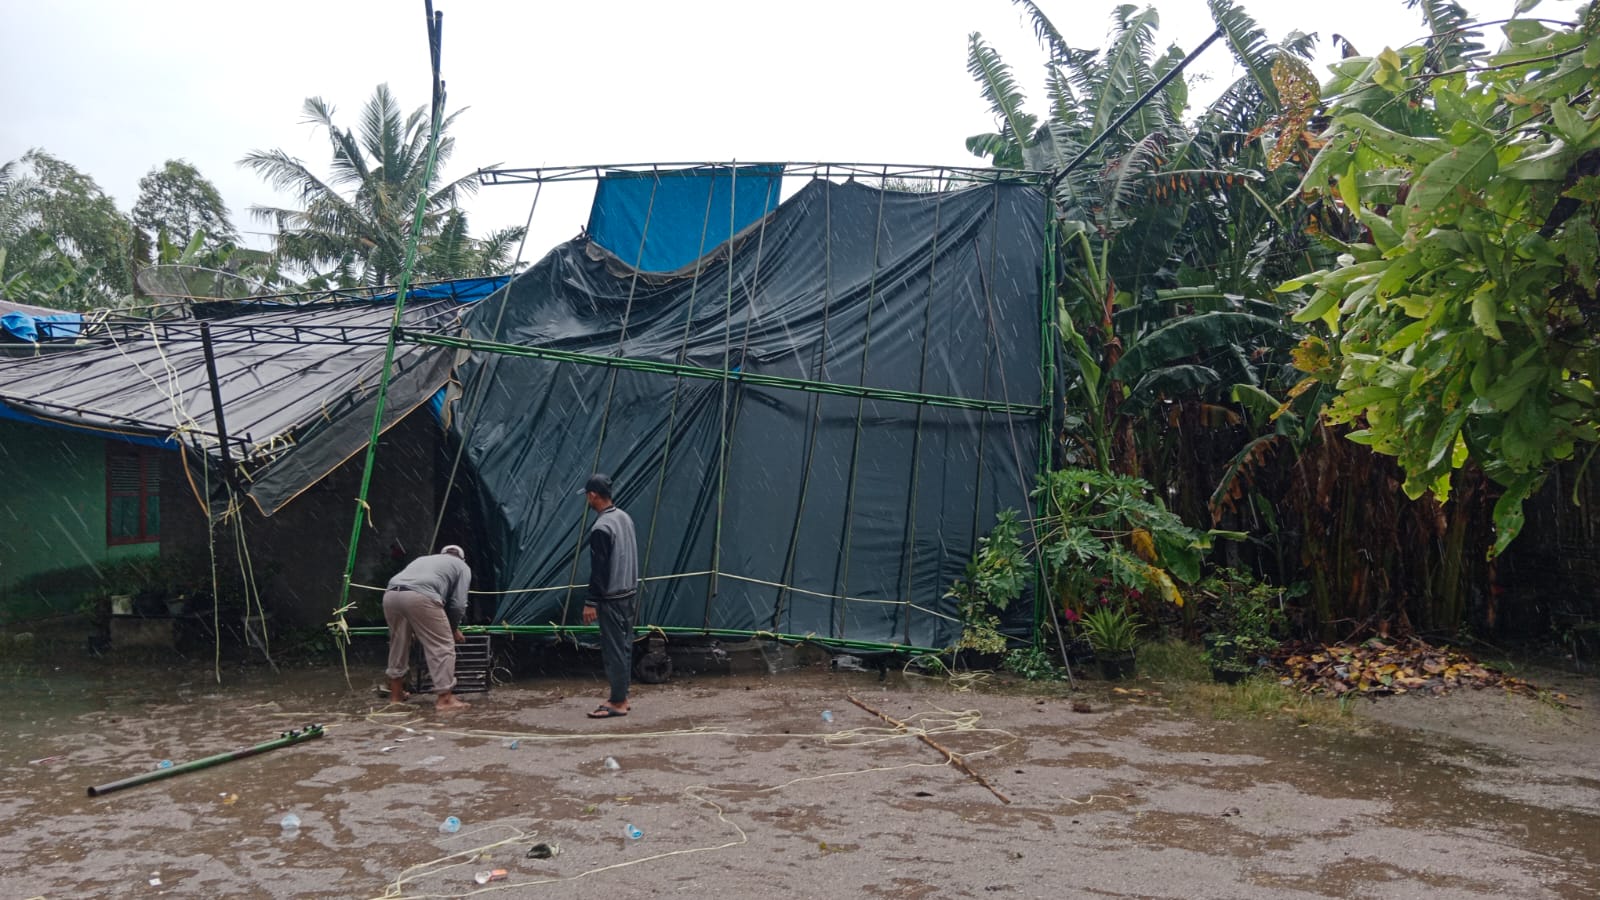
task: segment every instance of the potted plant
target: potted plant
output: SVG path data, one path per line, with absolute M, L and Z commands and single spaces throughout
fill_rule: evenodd
M 1125 603 L 1112 603 L 1102 598 L 1102 602 L 1081 613 L 1078 627 L 1093 649 L 1103 676 L 1110 681 L 1133 676 L 1135 666 L 1133 650 L 1136 636 L 1141 624 L 1136 613 Z
M 960 660 L 975 668 L 993 668 L 1001 663 L 1008 642 L 1001 630 L 1001 618 L 1013 600 L 1021 596 L 1029 584 L 1030 570 L 1021 539 L 1021 525 L 1015 512 L 1007 510 L 1001 513 L 992 532 L 979 540 L 978 552 L 966 567 L 966 577 L 953 584 L 946 596 L 956 600 L 963 630 L 953 649 Z
M 1212 628 L 1204 637 L 1205 657 L 1215 681 L 1231 684 L 1241 680 L 1259 668 L 1261 661 L 1278 648 L 1279 641 L 1276 635 L 1284 623 L 1279 601 L 1283 591 L 1271 585 L 1256 581 L 1250 574 L 1222 567 L 1200 583 L 1199 593 L 1215 602 L 1210 618 Z

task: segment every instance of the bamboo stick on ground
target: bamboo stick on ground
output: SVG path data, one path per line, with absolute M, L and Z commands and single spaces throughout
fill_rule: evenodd
M 992 793 L 1005 804 L 1010 804 L 1011 800 L 995 788 L 987 779 L 967 765 L 960 755 L 943 746 L 921 732 L 914 733 L 923 742 L 944 754 L 949 761 Z M 910 726 L 868 705 L 848 693 L 846 698 L 853 704 L 909 733 L 913 731 Z

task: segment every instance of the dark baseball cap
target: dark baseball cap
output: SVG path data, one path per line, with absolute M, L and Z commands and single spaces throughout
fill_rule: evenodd
M 612 482 L 608 475 L 596 473 L 589 477 L 581 494 L 593 493 L 603 498 L 610 498 L 612 494 Z

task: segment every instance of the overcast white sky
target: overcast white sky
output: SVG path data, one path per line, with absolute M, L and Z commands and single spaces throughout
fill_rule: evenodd
M 995 125 L 965 67 L 968 35 L 977 30 L 1009 62 L 1032 102 L 1043 98 L 1043 56 L 1020 9 L 1006 0 L 812 0 L 803 4 L 717 0 L 583 0 L 556 3 L 435 0 L 444 17 L 443 70 L 451 108 L 470 107 L 455 123 L 456 153 L 446 177 L 457 177 L 479 167 L 687 161 L 819 161 L 975 165 L 963 139 Z M 337 120 L 350 127 L 376 84 L 387 81 L 407 111 L 427 103 L 429 70 L 421 0 L 284 0 L 253 3 L 183 0 L 138 4 L 102 0 L 1 0 L 0 83 L 5 85 L 6 109 L 0 117 L 0 161 L 39 146 L 87 171 L 127 211 L 136 198 L 138 179 L 168 158 L 186 158 L 219 186 L 241 230 L 262 229 L 245 211 L 253 203 L 292 205 L 236 164 L 248 150 L 280 147 L 325 172 L 326 137 L 299 122 L 303 99 L 318 94 L 338 107 Z M 1422 20 L 1400 0 L 1315 3 L 1255 0 L 1244 5 L 1276 41 L 1294 28 L 1321 36 L 1320 64 L 1336 58 L 1327 37 L 1338 31 L 1366 55 L 1420 36 Z M 576 233 L 586 219 L 592 184 L 545 189 L 526 258 Z M 1075 46 L 1102 47 L 1116 4 L 1110 0 L 1041 0 L 1040 5 Z M 526 219 L 533 187 L 488 187 L 466 203 L 475 234 Z M 1212 29 L 1204 0 L 1160 0 L 1160 45 L 1196 46 Z M 1189 71 L 1220 86 L 1239 75 L 1220 42 Z M 1507 17 L 1515 0 L 1467 0 L 1482 20 Z M 1546 0 L 1534 14 L 1569 18 L 1576 3 Z

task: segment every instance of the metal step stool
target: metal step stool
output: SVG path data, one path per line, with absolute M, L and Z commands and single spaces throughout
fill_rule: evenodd
M 492 662 L 492 634 L 473 634 L 466 636 L 466 642 L 456 644 L 456 660 L 455 673 L 457 682 L 454 693 L 476 693 L 489 691 Z M 415 682 L 414 693 L 433 693 L 431 677 L 420 643 L 413 644 L 410 668 Z

